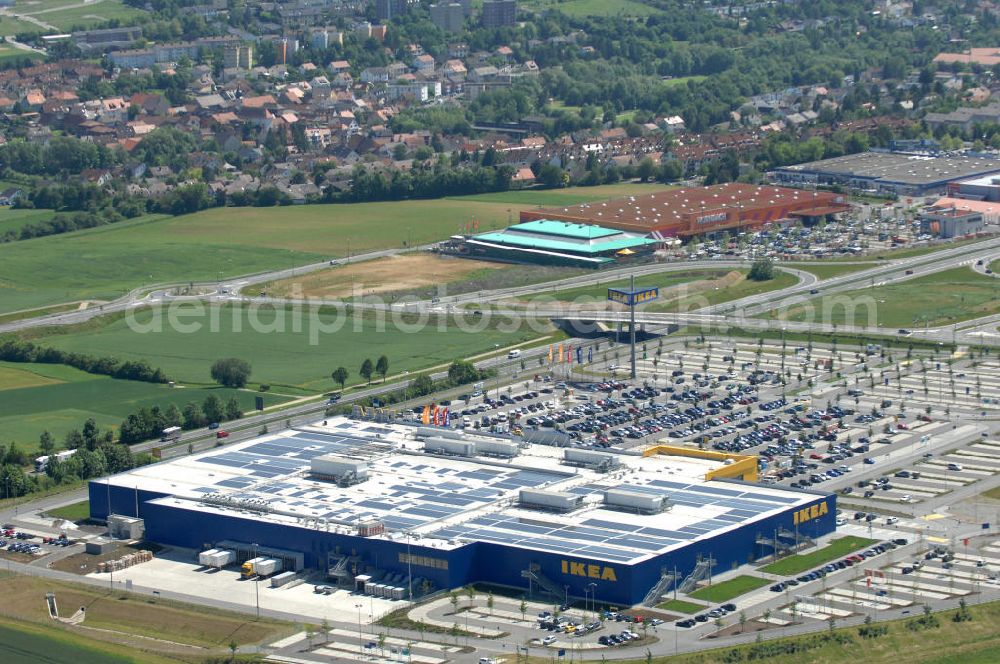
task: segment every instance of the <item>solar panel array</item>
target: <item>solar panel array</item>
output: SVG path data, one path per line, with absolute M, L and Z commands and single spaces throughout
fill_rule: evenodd
M 720 486 L 665 481 L 654 479 L 644 484 L 610 484 L 593 483 L 570 488 L 568 492 L 583 496 L 600 493 L 613 486 L 626 490 L 663 496 L 673 505 L 697 508 L 711 507 L 716 514 L 710 518 L 669 529 L 610 521 L 611 515 L 605 511 L 595 512 L 606 518 L 587 518 L 576 524 L 565 524 L 503 513 L 480 516 L 461 524 L 447 527 L 432 533 L 436 537 L 474 541 L 483 541 L 618 562 L 628 562 L 708 535 L 800 501 L 797 496 L 773 494 L 738 485 Z M 679 525 L 689 519 L 677 518 Z
M 391 530 L 406 530 L 493 502 L 505 493 L 525 487 L 541 486 L 565 478 L 565 474 L 515 468 L 505 469 L 465 464 L 438 465 L 431 458 L 413 457 L 378 457 L 373 459 L 373 479 L 355 488 L 344 489 L 328 484 L 305 483 L 296 477 L 307 469 L 312 458 L 331 453 L 356 457 L 374 441 L 342 433 L 297 432 L 287 437 L 270 439 L 238 449 L 199 458 L 199 462 L 241 471 L 242 476 L 224 478 L 211 486 L 198 487 L 194 492 L 206 494 L 223 490 L 236 500 L 271 497 L 273 505 L 307 516 L 354 523 L 362 518 L 377 517 Z M 369 482 L 383 482 L 374 491 Z

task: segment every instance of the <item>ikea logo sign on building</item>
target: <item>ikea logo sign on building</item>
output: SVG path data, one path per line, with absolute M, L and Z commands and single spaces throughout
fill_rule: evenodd
M 617 578 L 614 567 L 563 560 L 561 562 L 561 573 L 605 581 L 617 582 Z
M 798 510 L 793 513 L 793 524 L 798 525 L 818 518 L 824 515 L 828 514 L 828 506 L 826 501 L 824 501 L 806 508 Z

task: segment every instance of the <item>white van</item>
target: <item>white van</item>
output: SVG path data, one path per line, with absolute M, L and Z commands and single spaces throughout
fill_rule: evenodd
M 514 359 L 520 357 L 522 351 L 518 349 L 514 349 L 509 351 L 507 355 L 508 359 Z

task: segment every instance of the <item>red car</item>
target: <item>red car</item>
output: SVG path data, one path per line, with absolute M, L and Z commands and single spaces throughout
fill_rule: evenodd
M 224 430 L 220 430 L 216 432 L 216 438 L 219 439 L 225 438 L 229 436 L 228 432 Z

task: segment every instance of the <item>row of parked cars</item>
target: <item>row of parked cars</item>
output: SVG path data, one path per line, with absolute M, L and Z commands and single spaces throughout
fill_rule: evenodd
M 841 560 L 830 563 L 794 578 L 779 582 L 770 587 L 771 592 L 781 592 L 791 587 L 797 586 L 801 583 L 807 583 L 824 577 L 829 573 L 849 567 L 862 562 L 867 559 L 883 554 L 887 551 L 907 544 L 908 540 L 904 538 L 897 538 L 882 543 L 860 552 L 847 556 Z
M 720 606 L 707 612 L 700 614 L 688 619 L 677 621 L 675 625 L 682 628 L 689 628 L 693 627 L 698 623 L 703 623 L 707 622 L 711 619 L 720 618 L 735 611 L 737 607 L 732 603 L 727 603 Z

